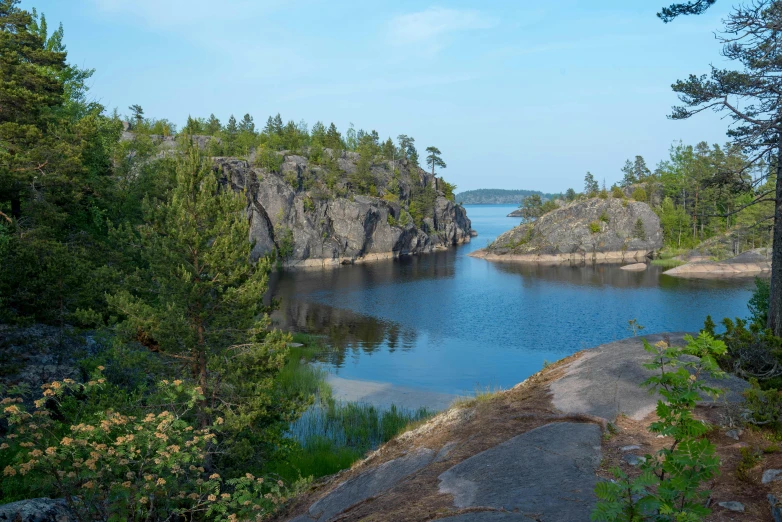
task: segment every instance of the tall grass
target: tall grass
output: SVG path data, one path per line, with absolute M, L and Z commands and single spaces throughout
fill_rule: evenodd
M 662 258 L 658 259 L 651 260 L 651 265 L 658 266 L 665 268 L 674 268 L 678 266 L 685 264 L 686 262 L 678 259 L 672 258 Z
M 331 389 L 326 380 L 327 372 L 314 363 L 317 356 L 325 349 L 317 338 L 298 335 L 293 340 L 306 346 L 290 348 L 290 357 L 279 376 L 279 382 L 285 393 L 302 394 L 313 397 L 313 404 L 291 427 L 288 434 L 289 441 L 293 443 L 285 459 L 269 463 L 269 470 L 290 481 L 310 477 L 314 479 L 333 474 L 349 467 L 367 453 L 393 438 L 411 424 L 429 418 L 433 413 L 425 409 L 410 410 L 393 406 L 387 409 L 381 409 L 367 404 L 345 403 L 333 399 Z

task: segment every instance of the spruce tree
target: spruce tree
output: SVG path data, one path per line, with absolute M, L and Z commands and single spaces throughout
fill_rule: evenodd
M 587 172 L 585 176 L 585 194 L 590 197 L 594 197 L 599 191 L 599 184 L 591 173 L 592 172 Z
M 230 155 L 236 154 L 236 146 L 237 138 L 239 131 L 236 119 L 232 114 L 229 118 L 228 122 L 224 129 L 223 133 L 225 137 L 226 147 L 226 152 Z
M 209 135 L 214 136 L 218 134 L 222 127 L 220 120 L 212 113 L 207 121 L 205 131 Z

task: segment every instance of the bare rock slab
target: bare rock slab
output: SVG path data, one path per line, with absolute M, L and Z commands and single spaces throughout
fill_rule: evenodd
M 520 513 L 516 513 L 500 511 L 480 511 L 466 513 L 446 518 L 438 519 L 438 522 L 531 522 L 531 518 Z
M 309 516 L 314 520 L 321 522 L 329 521 L 352 506 L 392 488 L 405 478 L 429 464 L 435 456 L 435 451 L 426 448 L 422 448 L 406 455 L 384 463 L 344 482 L 327 495 L 316 502 L 309 508 Z
M 550 385 L 553 405 L 564 413 L 596 415 L 613 422 L 619 414 L 625 414 L 636 420 L 641 420 L 655 410 L 659 395 L 649 393 L 640 385 L 654 373 L 642 366 L 650 360 L 650 354 L 644 350 L 642 339 L 646 339 L 651 345 L 667 337 L 673 345 L 684 346 L 684 332 L 664 335 L 651 335 L 630 338 L 602 345 L 589 350 L 569 365 L 561 378 Z M 742 393 L 749 385 L 733 375 L 721 380 L 708 380 L 710 385 L 728 390 L 724 398 L 730 401 L 740 401 Z
M 518 515 L 535 514 L 539 519 L 564 522 L 588 520 L 596 501 L 593 490 L 597 481 L 595 471 L 600 462 L 601 430 L 596 424 L 552 423 L 520 435 L 463 461 L 440 475 L 440 492 L 452 495 L 457 508 L 481 507 L 507 511 Z M 495 520 L 490 518 L 458 519 L 454 520 Z M 496 520 L 517 520 L 500 518 Z
M 79 519 L 68 507 L 64 499 L 37 498 L 19 501 L 0 506 L 0 521 L 6 522 L 77 522 Z
M 632 271 L 643 271 L 647 269 L 647 267 L 646 263 L 635 263 L 633 264 L 625 265 L 620 267 L 621 270 Z

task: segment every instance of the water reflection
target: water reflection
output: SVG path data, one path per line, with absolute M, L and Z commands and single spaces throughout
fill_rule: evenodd
M 662 275 L 662 269 L 654 266 L 643 272 L 626 272 L 614 265 L 546 266 L 488 262 L 466 256 L 515 224 L 505 216 L 511 208 L 498 206 L 470 206 L 467 211 L 482 237 L 469 245 L 433 254 L 326 270 L 288 272 L 274 275 L 270 292 L 281 304 L 273 319 L 283 327 L 325 336 L 332 349 L 322 360 L 342 377 L 387 382 L 448 393 L 472 392 L 476 385 L 512 386 L 541 368 L 544 360 L 555 360 L 581 349 L 628 336 L 627 321 L 635 318 L 650 332 L 698 330 L 707 314 L 717 318 L 747 315 L 746 305 L 753 283 L 748 280 L 684 280 Z

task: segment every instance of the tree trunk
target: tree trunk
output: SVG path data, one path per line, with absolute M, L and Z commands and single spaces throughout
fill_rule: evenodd
M 775 196 L 776 194 L 774 221 L 772 252 L 772 270 L 769 301 L 768 326 L 776 336 L 782 336 L 782 132 L 779 133 L 778 140 L 776 175 L 776 183 Z
M 11 215 L 13 218 L 18 220 L 21 216 L 21 203 L 20 198 L 17 193 L 17 195 L 12 196 L 11 201 Z

